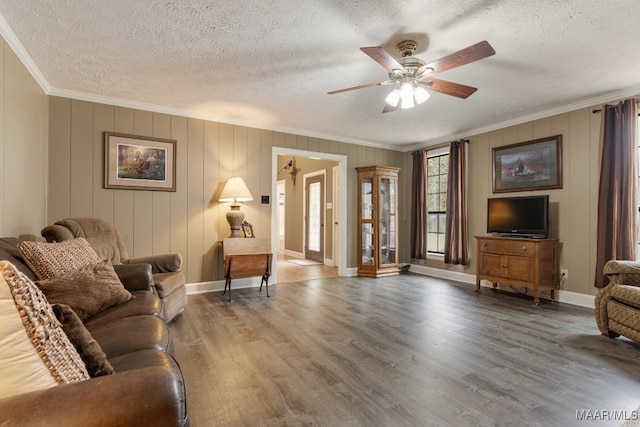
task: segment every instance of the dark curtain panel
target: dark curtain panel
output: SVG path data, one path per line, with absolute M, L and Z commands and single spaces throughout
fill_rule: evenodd
M 636 99 L 628 99 L 616 105 L 605 105 L 602 111 L 602 149 L 598 203 L 597 242 L 597 252 L 595 286 L 601 288 L 607 285 L 608 280 L 603 274 L 604 264 L 610 259 L 635 260 L 636 188 L 638 176 L 636 171 L 637 117 Z
M 454 264 L 469 265 L 466 205 L 466 142 L 458 140 L 451 143 L 449 155 L 449 162 L 447 196 L 445 240 L 444 259 L 446 264 Z
M 427 243 L 426 239 L 428 214 L 427 195 L 427 154 L 426 149 L 412 152 L 413 158 L 412 181 L 411 223 L 411 258 L 418 259 L 427 259 Z

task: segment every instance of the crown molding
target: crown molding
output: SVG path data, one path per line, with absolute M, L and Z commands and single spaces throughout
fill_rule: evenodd
M 11 48 L 16 55 L 27 69 L 45 93 L 46 94 L 51 90 L 51 86 L 29 54 L 17 37 L 6 21 L 3 16 L 0 15 L 0 34 Z
M 537 120 L 546 118 L 589 107 L 589 108 L 622 99 L 637 96 L 640 92 L 640 87 L 634 87 L 601 95 L 566 104 L 528 115 L 470 130 L 466 132 L 424 142 L 402 146 L 402 151 L 411 151 L 460 139 L 467 139 L 473 136 Z
M 369 141 L 353 138 L 348 138 L 341 136 L 310 131 L 302 129 L 273 125 L 269 125 L 243 120 L 225 118 L 186 109 L 182 109 L 148 103 L 139 102 L 125 99 L 92 94 L 55 88 L 52 88 L 46 91 L 47 95 L 122 107 L 142 110 L 210 121 L 221 123 L 241 126 L 309 137 L 367 146 L 397 151 L 402 151 L 400 147 L 387 144 L 376 143 Z

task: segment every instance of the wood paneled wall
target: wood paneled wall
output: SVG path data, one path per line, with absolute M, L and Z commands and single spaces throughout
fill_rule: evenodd
M 253 201 L 242 205 L 246 217 L 251 218 L 256 235 L 267 237 L 271 235 L 271 206 L 260 203 L 260 195 L 270 195 L 273 204 L 272 183 L 272 146 L 347 156 L 347 198 L 355 204 L 356 178 L 355 167 L 376 164 L 402 167 L 405 155 L 400 152 L 315 138 L 101 104 L 58 97 L 50 97 L 49 151 L 50 155 L 48 224 L 67 217 L 100 217 L 112 222 L 123 236 L 131 256 L 177 251 L 183 254 L 188 283 L 213 281 L 217 264 L 216 245 L 230 233 L 225 217 L 229 205 L 217 203 L 217 196 L 227 178 L 234 176 L 242 176 L 254 197 Z M 177 192 L 103 189 L 103 135 L 104 131 L 173 139 L 177 140 Z M 354 206 L 347 206 L 350 230 L 346 245 L 348 269 L 357 266 L 354 230 L 357 223 Z
M 40 231 L 46 224 L 47 130 L 47 96 L 6 42 L 2 40 L 0 44 L 0 101 L 0 235 L 33 239 L 40 236 Z
M 471 265 L 468 269 L 446 266 L 438 261 L 414 262 L 437 268 L 461 271 L 475 275 L 475 235 L 486 235 L 486 198 L 497 196 L 492 191 L 492 148 L 559 134 L 563 136 L 562 155 L 563 188 L 554 190 L 506 193 L 500 193 L 505 196 L 515 196 L 533 194 L 550 194 L 550 205 L 551 235 L 561 241 L 560 266 L 569 270 L 569 277 L 564 283 L 563 290 L 589 295 L 595 295 L 594 281 L 595 269 L 599 156 L 600 114 L 592 112 L 593 106 L 474 136 L 469 137 L 469 178 L 468 195 Z M 407 174 L 411 173 L 411 155 L 406 152 Z M 410 195 L 407 195 L 405 209 L 408 213 L 410 206 Z

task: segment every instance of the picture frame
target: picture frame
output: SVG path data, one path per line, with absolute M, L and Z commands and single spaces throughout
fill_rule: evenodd
M 113 189 L 147 190 L 176 192 L 176 140 L 140 136 L 109 132 L 104 132 L 104 188 Z
M 552 136 L 494 148 L 492 150 L 493 193 L 540 190 L 547 189 L 562 189 L 562 135 Z
M 244 233 L 244 237 L 247 238 L 253 238 L 255 237 L 253 227 L 253 225 L 249 223 L 245 220 L 244 222 L 243 220 L 242 228 Z

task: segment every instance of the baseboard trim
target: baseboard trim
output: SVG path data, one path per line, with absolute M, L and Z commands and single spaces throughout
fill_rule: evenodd
M 417 274 L 452 280 L 476 286 L 476 276 L 472 274 L 418 265 L 410 264 L 410 271 Z M 561 290 L 556 292 L 558 302 L 594 309 L 595 305 L 595 296 Z M 493 285 L 483 280 L 480 285 L 483 287 L 492 288 Z M 509 292 L 515 292 L 508 287 L 500 287 L 500 289 Z
M 350 268 L 346 268 L 344 269 L 345 277 L 353 277 L 357 276 L 358 270 L 358 268 L 356 267 L 352 267 Z
M 305 254 L 303 252 L 299 252 L 285 249 L 284 252 L 283 250 L 284 255 L 294 258 L 304 259 L 305 258 Z

